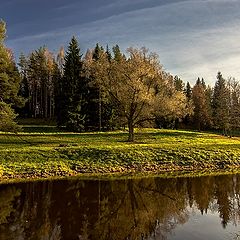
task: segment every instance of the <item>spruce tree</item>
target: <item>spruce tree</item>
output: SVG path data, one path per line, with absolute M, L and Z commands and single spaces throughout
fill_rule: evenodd
M 94 49 L 93 54 L 93 60 L 97 61 L 98 60 L 100 59 L 100 55 L 103 53 L 103 49 L 101 45 L 101 48 L 98 43 L 97 43 Z
M 86 94 L 85 92 L 86 88 L 86 84 L 82 75 L 83 64 L 81 58 L 80 49 L 76 38 L 74 37 L 70 41 L 68 48 L 65 58 L 64 72 L 61 85 L 62 91 L 59 98 L 61 109 L 59 109 L 61 118 L 58 121 L 59 125 L 65 124 L 68 130 L 75 131 L 82 131 L 84 130 L 86 114 Z
M 192 90 L 191 86 L 189 82 L 187 82 L 186 87 L 185 86 L 184 92 L 188 100 L 190 101 L 192 96 Z
M 183 92 L 184 90 L 184 82 L 176 75 L 174 78 L 174 84 L 177 91 L 179 91 Z
M 112 55 L 110 51 L 108 44 L 106 48 L 106 52 L 108 59 L 108 61 L 111 61 L 112 59 Z
M 230 109 L 229 113 L 230 121 L 230 128 L 232 131 L 237 130 L 240 128 L 240 85 L 238 81 L 233 78 L 230 78 L 227 83 L 230 95 Z
M 205 88 L 206 88 L 205 83 L 198 78 L 194 87 L 193 88 L 192 92 L 192 96 L 194 107 L 193 123 L 199 131 L 200 130 L 205 129 L 210 127 L 210 118 L 206 95 Z
M 112 49 L 113 51 L 113 56 L 115 57 L 113 57 L 115 61 L 119 62 L 120 61 L 124 59 L 125 59 L 124 53 L 123 55 L 120 49 L 119 45 L 115 45 L 115 47 L 114 45 Z
M 201 81 L 199 77 L 198 77 L 195 85 L 201 85 L 202 82 Z
M 201 83 L 204 89 L 206 89 L 206 84 L 204 78 L 202 78 L 201 81 Z
M 214 127 L 217 129 L 223 130 L 224 134 L 226 133 L 226 132 L 229 128 L 229 92 L 226 85 L 226 81 L 223 77 L 220 71 L 217 75 L 217 80 L 214 87 L 213 97 L 212 104 L 213 115 Z

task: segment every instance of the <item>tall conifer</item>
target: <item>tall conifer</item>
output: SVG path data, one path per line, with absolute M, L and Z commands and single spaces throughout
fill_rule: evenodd
M 228 102 L 229 96 L 229 92 L 226 85 L 226 81 L 223 77 L 220 71 L 217 75 L 217 80 L 214 87 L 213 97 L 212 104 L 213 115 L 214 125 L 217 129 L 220 129 L 224 131 L 224 134 L 226 131 L 229 127 L 229 106 Z
M 192 98 L 194 106 L 194 109 L 193 122 L 197 129 L 200 130 L 205 129 L 210 127 L 210 120 L 211 118 L 209 114 L 207 100 L 205 91 L 206 87 L 204 81 L 202 80 L 201 82 L 200 78 L 198 78 L 195 85 L 194 86 L 192 92 Z
M 82 76 L 83 62 L 82 64 L 80 50 L 76 37 L 73 37 L 70 42 L 68 48 L 65 58 L 63 78 L 62 79 L 62 91 L 60 94 L 61 108 L 59 109 L 60 113 L 59 116 L 61 116 L 59 120 L 59 124 L 65 124 L 68 130 L 77 131 L 83 131 L 84 129 L 86 115 L 85 110 L 86 103 L 84 93 L 86 86 L 84 79 Z

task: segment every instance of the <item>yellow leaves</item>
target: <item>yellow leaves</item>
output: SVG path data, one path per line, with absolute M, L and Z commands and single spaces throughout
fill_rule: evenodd
M 0 42 L 0 73 L 5 72 L 9 67 L 12 63 L 12 55 L 11 55 L 9 50 L 2 44 Z
M 141 122 L 145 120 L 153 119 L 157 115 L 171 117 L 184 117 L 187 113 L 187 100 L 184 94 L 175 90 L 173 83 L 173 77 L 168 73 L 164 72 L 163 68 L 159 61 L 158 57 L 155 53 L 151 53 L 145 48 L 138 49 L 134 48 L 127 48 L 128 58 L 122 58 L 121 61 L 113 60 L 108 60 L 106 53 L 101 54 L 98 60 L 92 61 L 88 61 L 87 65 L 95 79 L 96 84 L 109 94 L 118 104 L 118 114 L 128 119 L 131 117 L 135 123 Z
M 156 97 L 156 101 L 155 106 L 156 115 L 159 116 L 170 118 L 179 118 L 184 117 L 187 113 L 188 115 L 188 105 L 186 97 L 183 93 L 175 90 L 172 94 L 166 94 L 166 92 L 164 91 L 160 92 Z
M 6 23 L 4 21 L 0 20 L 0 44 L 3 43 L 4 39 L 5 41 L 6 31 Z
M 54 68 L 54 57 L 52 53 L 47 49 L 45 47 L 44 52 L 45 62 L 46 66 L 50 72 L 52 72 Z

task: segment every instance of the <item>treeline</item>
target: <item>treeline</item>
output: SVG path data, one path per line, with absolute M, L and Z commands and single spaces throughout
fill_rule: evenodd
M 11 53 L 4 44 L 6 28 L 5 23 L 1 21 L 0 28 L 0 57 L 1 61 L 0 68 L 0 87 L 1 111 L 0 118 L 4 119 L 0 125 L 1 130 L 10 129 L 6 123 L 3 127 L 3 122 L 10 122 L 15 116 L 11 109 L 15 109 L 21 118 L 33 118 L 56 119 L 58 126 L 71 131 L 94 131 L 111 130 L 127 126 L 129 130 L 129 140 L 132 141 L 134 137 L 134 127 L 139 126 L 174 128 L 189 128 L 201 130 L 216 129 L 228 134 L 233 130 L 238 130 L 240 123 L 240 87 L 238 81 L 232 78 L 226 80 L 219 71 L 214 87 L 206 86 L 204 79 L 198 78 L 193 88 L 187 81 L 186 85 L 178 76 L 173 76 L 165 71 L 160 63 L 157 54 L 149 52 L 146 48 L 137 49 L 133 48 L 128 48 L 125 55 L 117 45 L 104 48 L 98 44 L 92 49 L 87 50 L 85 55 L 81 52 L 76 37 L 71 39 L 66 52 L 61 47 L 56 56 L 43 46 L 32 52 L 28 56 L 20 55 L 17 68 Z M 6 116 L 10 117 L 7 121 Z
M 27 101 L 24 108 L 20 110 L 20 117 L 49 118 L 56 118 L 58 126 L 64 126 L 67 130 L 81 132 L 81 131 L 112 130 L 121 127 L 127 126 L 129 130 L 129 140 L 133 142 L 134 134 L 134 128 L 137 126 L 156 126 L 156 120 L 164 119 L 164 121 L 180 120 L 187 114 L 191 114 L 192 108 L 183 91 L 175 86 L 175 80 L 170 74 L 165 72 L 159 61 L 158 57 L 155 53 L 151 53 L 145 48 L 139 49 L 131 48 L 127 49 L 127 55 L 124 55 L 118 45 L 114 46 L 111 50 L 108 47 L 105 49 L 97 43 L 94 49 L 89 49 L 84 56 L 81 53 L 77 40 L 73 37 L 65 54 L 62 47 L 56 57 L 45 47 L 42 47 L 32 53 L 28 56 L 21 55 L 19 62 L 20 71 L 22 78 L 20 96 L 24 97 Z
M 206 86 L 204 79 L 198 78 L 195 84 L 192 89 L 187 84 L 186 93 L 191 100 L 193 105 L 193 112 L 192 116 L 188 119 L 184 119 L 188 125 L 188 121 L 195 128 L 199 130 L 209 130 L 213 129 L 217 130 L 222 131 L 223 134 L 231 136 L 235 130 L 239 130 L 240 124 L 240 85 L 238 81 L 234 78 L 224 79 L 221 73 L 222 72 L 218 72 L 216 81 L 214 87 Z

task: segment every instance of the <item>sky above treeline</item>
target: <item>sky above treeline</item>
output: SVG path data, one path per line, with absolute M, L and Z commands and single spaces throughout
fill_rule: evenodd
M 16 57 L 21 52 L 27 54 L 33 50 L 45 45 L 52 51 L 56 53 L 61 46 L 66 47 L 72 36 L 75 35 L 79 41 L 80 47 L 83 55 L 88 48 L 93 48 L 98 41 L 102 46 L 118 44 L 124 52 L 129 46 L 140 47 L 144 46 L 159 54 L 160 60 L 166 71 L 179 76 L 185 81 L 195 82 L 197 77 L 203 77 L 207 83 L 212 84 L 216 81 L 217 72 L 221 71 L 226 79 L 231 76 L 240 79 L 240 0 L 235 0 L 0 0 L 0 18 L 7 22 L 7 46 L 13 49 Z

